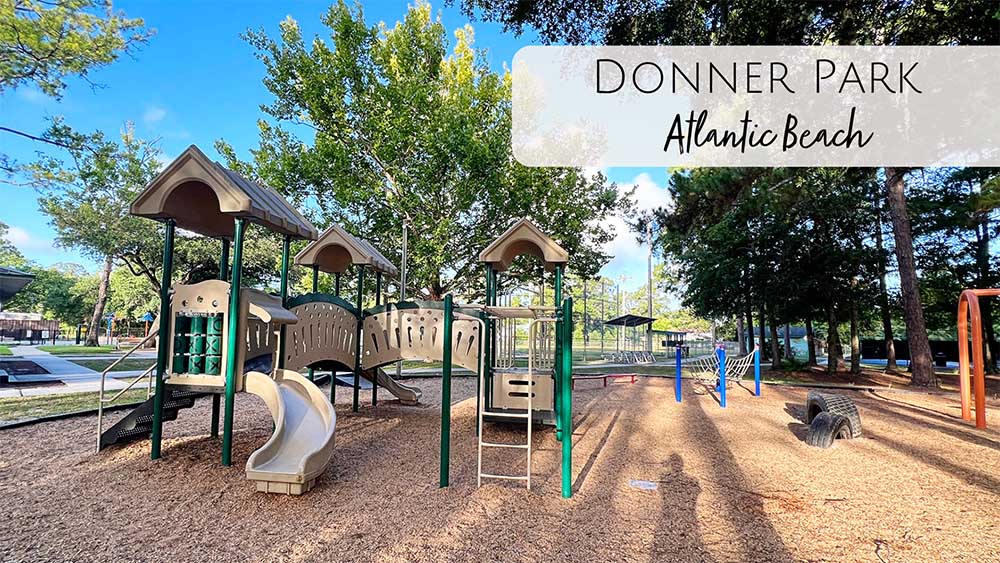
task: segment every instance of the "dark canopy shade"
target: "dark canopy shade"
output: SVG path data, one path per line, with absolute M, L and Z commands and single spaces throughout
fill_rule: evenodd
M 9 267 L 0 266 L 0 305 L 8 301 L 29 283 L 34 279 L 34 275 Z
M 607 321 L 603 324 L 611 326 L 616 326 L 635 327 L 652 323 L 656 320 L 653 318 L 637 315 L 627 314 Z

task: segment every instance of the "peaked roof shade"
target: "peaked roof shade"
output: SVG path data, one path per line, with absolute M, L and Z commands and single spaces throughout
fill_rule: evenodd
M 506 271 L 517 256 L 524 255 L 530 255 L 540 258 L 543 262 L 547 270 L 553 270 L 555 266 L 568 262 L 568 253 L 527 218 L 522 218 L 515 223 L 506 231 L 490 244 L 480 255 L 480 261 L 491 265 L 498 271 Z
M 392 277 L 398 276 L 398 269 L 368 242 L 363 239 L 356 237 L 338 225 L 333 225 L 324 231 L 319 237 L 304 248 L 296 256 L 294 262 L 299 265 L 308 266 L 316 266 L 319 270 L 329 273 L 344 273 L 352 264 L 366 266 Z
M 316 228 L 274 190 L 249 180 L 211 160 L 195 146 L 191 145 L 156 177 L 139 195 L 131 205 L 131 215 L 158 219 L 173 218 L 179 227 L 206 236 L 232 239 L 234 231 L 234 217 L 243 217 L 272 231 L 298 239 L 314 240 L 317 236 Z

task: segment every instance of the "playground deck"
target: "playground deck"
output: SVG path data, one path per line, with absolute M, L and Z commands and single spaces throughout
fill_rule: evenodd
M 958 398 L 905 393 L 852 393 L 864 419 L 865 437 L 824 450 L 806 447 L 800 417 L 806 389 L 767 386 L 761 399 L 738 387 L 730 392 L 728 409 L 720 409 L 711 395 L 694 395 L 693 384 L 685 383 L 685 403 L 674 404 L 672 381 L 642 378 L 633 386 L 580 382 L 574 395 L 577 446 L 574 451 L 574 499 L 559 497 L 559 449 L 551 430 L 537 431 L 532 493 L 505 482 L 475 488 L 474 379 L 455 380 L 451 489 L 437 489 L 439 410 L 431 406 L 408 408 L 391 403 L 351 416 L 347 403 L 337 403 L 338 425 L 334 460 L 312 492 L 300 498 L 258 494 L 243 476 L 243 463 L 271 432 L 271 419 L 261 401 L 248 394 L 237 395 L 233 467 L 219 466 L 219 443 L 207 436 L 210 405 L 204 400 L 165 426 L 164 459 L 150 462 L 148 440 L 93 454 L 94 419 L 73 419 L 0 432 L 0 523 L 0 560 L 147 561 L 553 561 L 1000 561 L 1000 420 L 992 403 L 990 430 L 978 431 L 958 419 Z M 428 406 L 440 395 L 438 380 L 415 380 Z M 523 456 L 515 453 L 491 468 L 520 473 Z M 524 436 L 502 428 L 490 436 L 518 443 Z

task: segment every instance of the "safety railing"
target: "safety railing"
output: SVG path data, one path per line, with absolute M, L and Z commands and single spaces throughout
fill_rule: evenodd
M 153 383 L 152 373 L 156 367 L 155 363 L 133 379 L 123 388 L 110 398 L 106 396 L 106 382 L 108 374 L 124 360 L 157 336 L 157 331 L 152 331 L 143 340 L 136 344 L 121 356 L 104 369 L 101 374 L 97 422 L 97 451 L 100 451 L 101 439 L 103 431 L 103 415 L 105 406 L 112 404 L 144 378 L 147 379 L 146 400 L 152 395 Z

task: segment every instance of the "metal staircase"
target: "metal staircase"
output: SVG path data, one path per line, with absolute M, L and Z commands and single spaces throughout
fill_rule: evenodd
M 152 428 L 153 410 L 152 386 L 155 369 L 155 364 L 131 380 L 126 386 L 111 397 L 106 397 L 106 380 L 109 373 L 120 363 L 152 339 L 157 336 L 157 326 L 153 326 L 148 335 L 102 371 L 100 387 L 97 423 L 97 451 L 113 444 L 150 436 Z M 120 398 L 125 393 L 143 379 L 147 380 L 146 401 L 139 405 L 131 412 L 107 430 L 103 429 L 103 418 L 105 408 Z M 201 393 L 183 391 L 166 387 L 163 408 L 163 421 L 175 420 L 179 410 L 193 406 L 196 398 L 202 395 Z
M 555 322 L 555 318 L 540 318 L 529 321 L 529 346 L 527 379 L 529 388 L 525 394 L 526 409 L 524 413 L 505 410 L 489 410 L 485 399 L 486 381 L 485 374 L 488 370 L 484 369 L 480 370 L 479 379 L 479 388 L 478 437 L 477 486 L 482 486 L 483 478 L 519 481 L 524 481 L 529 491 L 531 487 L 531 472 L 533 416 L 533 399 L 535 395 L 534 384 L 536 349 L 536 341 L 541 342 L 535 335 L 540 323 Z M 508 475 L 488 473 L 483 472 L 483 448 L 525 449 L 526 455 L 526 471 L 524 475 Z M 484 415 L 493 418 L 517 420 L 525 420 L 527 439 L 525 444 L 513 444 L 484 441 L 485 428 L 483 424 Z
M 111 445 L 141 438 L 147 438 L 151 435 L 153 416 L 153 404 L 154 398 L 150 397 L 131 412 L 109 428 L 100 434 L 98 442 L 98 451 Z M 180 410 L 194 406 L 196 398 L 203 395 L 200 393 L 180 390 L 176 388 L 166 387 L 163 405 L 163 421 L 170 421 L 175 420 Z

